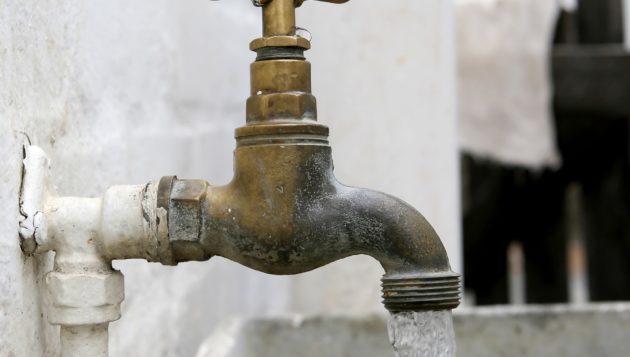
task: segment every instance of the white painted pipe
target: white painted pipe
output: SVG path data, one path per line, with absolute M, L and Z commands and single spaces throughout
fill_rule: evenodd
M 624 23 L 624 39 L 625 49 L 630 52 L 630 0 L 623 0 Z
M 145 259 L 153 262 L 160 254 L 159 249 L 160 244 L 157 240 L 158 221 L 164 226 L 167 220 L 164 212 L 158 212 L 157 205 L 157 184 L 152 183 L 147 185 L 131 186 L 115 186 L 108 189 L 103 197 L 100 209 L 101 213 L 99 232 L 104 254 L 113 259 Z
M 104 324 L 81 326 L 62 326 L 60 334 L 61 342 L 61 357 L 108 357 L 108 323 Z
M 55 197 L 49 193 L 47 182 L 49 161 L 44 152 L 35 146 L 25 148 L 23 188 L 20 207 L 23 218 L 20 223 L 20 234 L 23 250 L 29 254 L 55 251 L 55 270 L 45 275 L 48 298 L 48 319 L 51 324 L 60 325 L 61 357 L 106 357 L 108 353 L 108 323 L 120 319 L 120 304 L 124 298 L 124 279 L 121 273 L 112 269 L 111 260 L 141 258 L 149 260 L 169 261 L 169 254 L 159 249 L 164 243 L 167 218 L 165 210 L 157 208 L 157 184 L 153 183 L 140 186 L 119 186 L 110 188 L 102 198 Z

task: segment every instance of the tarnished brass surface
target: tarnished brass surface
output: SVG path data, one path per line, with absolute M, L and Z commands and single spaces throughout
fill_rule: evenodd
M 309 94 L 303 93 L 288 92 L 279 94 L 259 95 L 250 97 L 247 102 L 247 122 L 255 122 L 289 118 L 296 118 L 313 120 L 317 120 L 317 113 L 316 100 L 314 96 Z
M 376 258 L 386 270 L 383 285 L 384 304 L 391 311 L 451 309 L 459 304 L 459 276 L 451 272 L 445 249 L 434 230 L 421 214 L 401 200 L 379 192 L 344 186 L 335 180 L 327 127 L 317 123 L 316 101 L 311 92 L 311 70 L 309 61 L 295 59 L 260 59 L 251 65 L 251 95 L 247 102 L 247 124 L 236 130 L 237 147 L 235 151 L 234 178 L 227 186 L 213 187 L 202 181 L 167 178 L 159 186 L 158 197 L 170 197 L 167 205 L 170 244 L 175 261 L 205 260 L 218 255 L 263 272 L 274 274 L 296 274 L 308 271 L 351 255 L 366 254 Z M 277 46 L 295 47 L 293 33 L 295 29 L 295 6 L 300 4 L 290 0 L 264 1 L 264 38 L 254 42 L 253 49 Z
M 310 48 L 310 41 L 295 35 L 295 7 L 299 5 L 292 0 L 274 0 L 263 3 L 263 37 L 255 40 L 250 45 L 251 49 L 258 52 L 259 58 L 250 66 L 251 86 L 250 96 L 247 101 L 246 112 L 247 124 L 253 124 L 259 122 L 282 120 L 317 120 L 316 98 L 311 94 L 311 64 L 303 58 L 302 51 L 295 51 L 294 49 L 304 50 Z
M 263 36 L 267 37 L 271 36 L 286 35 L 290 36 L 295 34 L 296 29 L 295 12 L 295 5 L 294 0 L 274 0 L 266 3 L 263 7 Z
M 299 60 L 269 60 L 254 62 L 251 66 L 251 95 L 247 102 L 246 116 L 248 122 L 257 121 L 265 121 L 277 119 L 288 119 L 299 120 L 304 119 L 317 120 L 316 99 L 311 93 L 311 69 L 309 61 Z
M 331 149 L 326 144 L 290 143 L 280 143 L 239 146 L 235 152 L 235 177 L 229 185 L 221 187 L 208 186 L 205 195 L 198 192 L 202 185 L 197 181 L 179 180 L 173 186 L 177 199 L 170 204 L 169 217 L 173 255 L 177 261 L 205 260 L 218 255 L 263 272 L 274 274 L 296 274 L 312 270 L 349 255 L 364 254 L 375 257 L 387 271 L 383 281 L 384 302 L 389 311 L 447 309 L 455 308 L 459 302 L 459 277 L 450 271 L 447 255 L 437 235 L 423 216 L 403 201 L 379 192 L 348 187 L 337 182 L 332 171 Z M 196 219 L 202 225 L 197 236 L 198 225 L 191 222 Z
M 281 60 L 259 61 L 252 63 L 250 67 L 251 73 L 251 95 L 269 94 L 273 93 L 292 92 L 298 92 L 311 93 L 311 66 L 308 61 L 300 60 Z

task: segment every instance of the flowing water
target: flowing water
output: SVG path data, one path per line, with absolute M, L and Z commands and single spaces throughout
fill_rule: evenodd
M 452 317 L 450 309 L 445 311 L 413 312 L 406 312 L 393 314 L 390 319 L 388 329 L 390 341 L 397 357 L 455 357 L 455 339 L 452 321 Z

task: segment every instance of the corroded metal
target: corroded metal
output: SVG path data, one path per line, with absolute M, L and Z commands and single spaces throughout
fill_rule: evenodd
M 247 102 L 247 124 L 236 130 L 237 147 L 235 151 L 234 177 L 229 185 L 214 188 L 203 181 L 167 178 L 159 186 L 158 197 L 170 197 L 167 204 L 170 247 L 175 261 L 206 260 L 214 256 L 221 256 L 262 272 L 282 275 L 303 273 L 352 255 L 363 254 L 376 258 L 386 271 L 383 281 L 384 305 L 391 311 L 451 309 L 459 304 L 459 276 L 450 270 L 447 254 L 437 234 L 422 215 L 403 201 L 383 193 L 344 186 L 335 179 L 327 127 L 316 122 L 316 101 L 311 92 L 310 63 L 304 60 L 288 59 L 257 60 L 251 67 L 251 95 Z M 293 0 L 273 0 L 264 4 L 266 39 L 256 42 L 255 50 L 271 45 L 295 46 L 293 35 L 295 5 Z

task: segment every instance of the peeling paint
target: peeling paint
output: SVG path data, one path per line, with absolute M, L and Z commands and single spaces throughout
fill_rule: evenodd
M 22 242 L 22 248 L 25 253 L 32 254 L 36 252 L 39 247 L 46 244 L 47 236 L 47 223 L 45 215 L 43 213 L 45 203 L 44 201 L 47 189 L 47 178 L 49 170 L 49 160 L 45 154 L 39 147 L 33 146 L 24 146 L 24 153 L 22 182 L 20 192 L 20 211 L 23 218 L 20 222 L 20 227 L 19 232 Z

